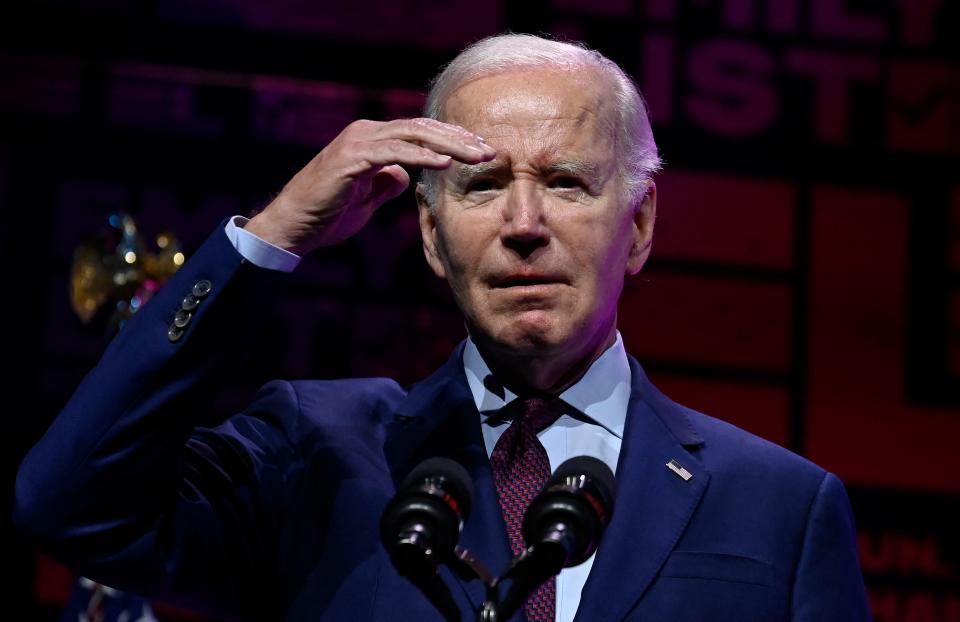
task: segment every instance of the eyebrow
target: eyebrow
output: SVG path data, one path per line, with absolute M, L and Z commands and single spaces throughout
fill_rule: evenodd
M 552 163 L 546 167 L 544 173 L 549 174 L 564 173 L 585 179 L 589 184 L 599 184 L 602 180 L 601 168 L 597 163 L 578 160 L 566 160 Z M 490 174 L 502 169 L 505 165 L 501 162 L 492 161 L 475 164 L 463 164 L 458 167 L 454 181 L 457 187 L 462 187 L 470 180 L 476 177 Z
M 551 164 L 546 170 L 550 173 L 564 173 L 587 180 L 591 184 L 599 184 L 602 178 L 600 167 L 597 163 L 578 160 L 572 160 L 570 161 L 562 161 Z
M 503 163 L 493 161 L 489 162 L 483 162 L 476 164 L 463 164 L 458 167 L 454 181 L 457 188 L 462 187 L 472 178 L 491 173 L 503 167 Z

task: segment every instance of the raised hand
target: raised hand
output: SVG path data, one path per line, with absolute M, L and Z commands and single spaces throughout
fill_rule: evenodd
M 493 159 L 495 151 L 480 138 L 462 127 L 426 118 L 418 118 L 382 122 L 359 120 L 350 124 L 287 183 L 277 198 L 245 225 L 247 230 L 274 244 L 301 256 L 316 248 L 336 244 L 352 236 L 362 228 L 380 205 L 403 192 L 411 180 L 403 166 L 445 169 L 455 160 L 465 163 L 476 163 Z

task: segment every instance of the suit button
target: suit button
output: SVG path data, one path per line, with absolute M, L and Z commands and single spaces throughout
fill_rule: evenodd
M 193 296 L 198 298 L 202 298 L 208 295 L 212 288 L 212 282 L 207 279 L 203 279 L 194 284 L 192 291 Z
M 171 325 L 168 330 L 167 336 L 169 341 L 174 343 L 180 340 L 184 333 L 183 329 L 174 325 Z
M 176 314 L 173 321 L 173 326 L 179 328 L 183 328 L 187 326 L 190 322 L 192 318 L 192 313 L 181 308 Z
M 187 311 L 192 311 L 197 308 L 200 302 L 198 298 L 192 294 L 187 294 L 183 299 L 181 305 L 181 309 Z

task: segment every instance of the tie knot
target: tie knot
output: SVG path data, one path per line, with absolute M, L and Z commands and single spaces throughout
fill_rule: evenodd
M 564 412 L 566 405 L 563 401 L 555 397 L 549 398 L 529 397 L 516 399 L 515 414 L 515 419 L 527 426 L 537 433 L 553 424 Z

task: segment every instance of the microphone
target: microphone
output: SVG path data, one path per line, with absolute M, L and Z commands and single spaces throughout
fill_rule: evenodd
M 498 605 L 485 604 L 482 619 L 492 621 L 509 619 L 533 591 L 563 568 L 578 565 L 587 560 L 596 550 L 613 511 L 615 495 L 615 478 L 610 468 L 599 459 L 587 455 L 568 459 L 559 466 L 540 494 L 533 500 L 524 517 L 522 533 L 528 548 L 514 562 L 497 583 L 511 578 L 512 583 L 506 595 Z
M 576 566 L 587 560 L 595 551 L 612 514 L 615 495 L 615 478 L 610 468 L 599 459 L 589 456 L 579 456 L 566 461 L 559 466 L 540 495 L 533 500 L 524 517 L 522 533 L 528 547 L 543 547 L 556 545 L 562 553 L 562 562 L 551 575 L 566 567 Z
M 447 620 L 460 620 L 460 612 L 449 591 L 438 572 L 438 565 L 455 559 L 455 550 L 464 521 L 469 517 L 473 492 L 471 479 L 464 467 L 451 459 L 435 457 L 425 460 L 412 470 L 402 483 L 397 493 L 387 505 L 381 518 L 380 529 L 381 540 L 399 574 L 407 578 L 421 589 Z

